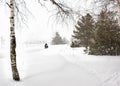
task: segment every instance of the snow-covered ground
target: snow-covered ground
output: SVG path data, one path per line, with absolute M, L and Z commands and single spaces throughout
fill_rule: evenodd
M 50 45 L 48 49 L 44 49 L 43 44 L 42 46 L 38 45 L 34 46 L 25 46 L 17 48 L 17 59 L 18 67 L 21 79 L 21 81 L 20 82 L 16 82 L 12 80 L 9 54 L 9 50 L 1 49 L 0 54 L 0 86 L 120 86 L 120 56 L 96 56 L 88 55 L 84 54 L 83 49 L 84 48 L 75 48 L 73 49 L 71 48 L 67 45 Z

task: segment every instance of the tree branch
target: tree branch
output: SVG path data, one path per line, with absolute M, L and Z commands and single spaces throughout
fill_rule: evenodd
M 11 8 L 10 4 L 6 2 L 6 4 L 7 4 L 9 8 Z

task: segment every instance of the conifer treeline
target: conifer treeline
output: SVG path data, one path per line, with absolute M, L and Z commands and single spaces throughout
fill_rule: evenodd
M 98 16 L 97 20 L 95 23 L 94 19 L 89 13 L 84 16 L 83 16 L 78 20 L 76 25 L 75 26 L 75 30 L 73 32 L 72 39 L 73 37 L 71 47 L 79 47 L 81 46 L 86 48 L 85 52 L 89 54 L 98 55 L 120 55 L 120 26 L 119 26 L 117 18 L 115 18 L 114 13 L 113 11 L 102 10 Z

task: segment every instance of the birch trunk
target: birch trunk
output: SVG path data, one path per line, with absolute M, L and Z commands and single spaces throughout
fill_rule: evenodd
M 11 66 L 12 70 L 13 80 L 19 81 L 20 79 L 19 74 L 17 69 L 16 58 L 16 43 L 15 30 L 15 21 L 14 8 L 14 3 L 15 1 L 14 0 L 10 0 L 10 10 L 11 8 L 10 13 L 10 26 L 11 24 L 10 29 L 10 54 L 11 62 Z

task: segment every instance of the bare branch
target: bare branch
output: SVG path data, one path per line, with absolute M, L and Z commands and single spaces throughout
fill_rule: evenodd
M 49 0 L 53 3 L 52 4 L 56 6 L 58 10 L 58 14 L 57 12 L 58 15 L 60 12 L 61 17 L 64 13 L 64 15 L 68 16 L 74 11 L 72 9 L 63 3 L 59 2 L 57 2 L 54 0 Z
M 45 7 L 45 5 L 40 1 L 42 0 L 38 0 L 38 2 L 40 5 Z
M 56 13 L 55 11 L 56 15 L 55 13 L 56 19 L 56 20 L 59 24 L 59 22 L 64 24 L 69 25 L 67 24 L 71 22 L 72 23 L 74 23 L 76 21 L 75 17 L 81 14 L 80 13 L 80 12 L 75 10 L 74 8 L 70 6 L 70 3 L 69 6 L 65 3 L 58 0 L 50 0 L 50 1 L 55 7 L 55 9 Z
M 29 10 L 26 5 L 26 2 L 23 0 L 16 0 L 15 3 L 15 9 L 16 7 L 15 11 L 16 19 L 18 23 L 16 24 L 20 27 L 24 25 L 28 27 L 26 23 L 27 23 L 29 15 L 31 16 L 32 15 L 33 16 L 31 12 Z
M 6 2 L 6 4 L 7 4 L 9 8 L 11 8 L 9 3 Z
M 16 2 L 15 3 L 15 7 L 17 10 L 18 13 L 19 11 L 19 9 Z

